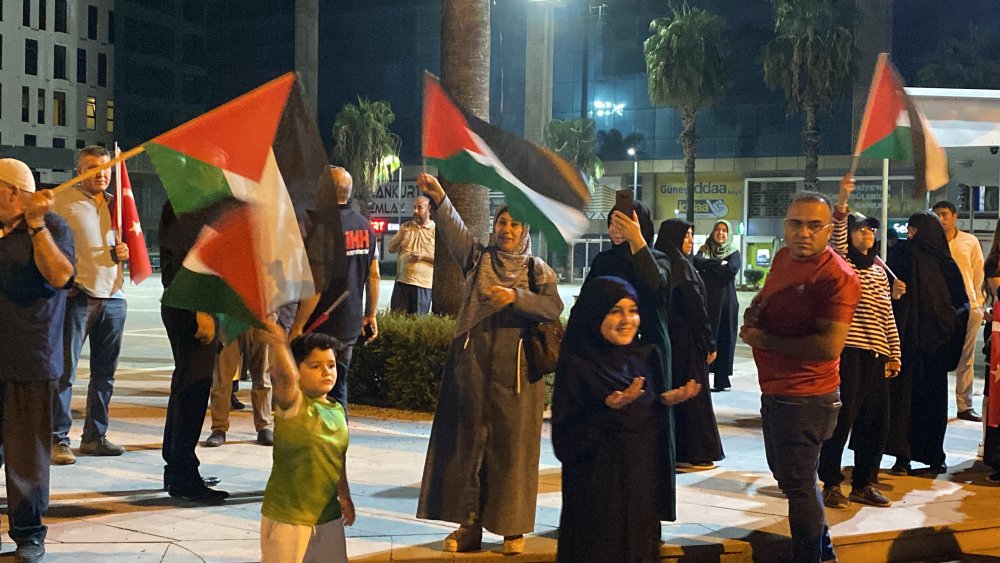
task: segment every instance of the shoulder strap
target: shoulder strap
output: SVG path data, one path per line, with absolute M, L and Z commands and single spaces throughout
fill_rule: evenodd
M 530 257 L 527 264 L 528 274 L 529 290 L 534 293 L 538 293 L 538 289 L 536 281 L 534 269 L 535 263 L 534 257 Z

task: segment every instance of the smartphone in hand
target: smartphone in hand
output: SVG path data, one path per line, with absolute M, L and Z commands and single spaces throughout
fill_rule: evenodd
M 625 190 L 620 190 L 616 191 L 616 198 L 612 213 L 615 211 L 621 211 L 627 218 L 632 218 L 634 210 L 634 197 L 632 191 L 627 189 Z

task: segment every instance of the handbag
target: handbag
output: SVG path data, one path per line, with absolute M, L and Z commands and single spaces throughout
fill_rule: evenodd
M 564 335 L 564 328 L 559 318 L 550 321 L 530 323 L 525 332 L 524 339 L 524 351 L 527 367 L 527 380 L 532 383 L 539 381 L 546 375 L 554 372 L 558 361 L 560 345 Z M 538 293 L 538 288 L 535 279 L 534 269 L 535 261 L 533 257 L 528 260 L 528 273 L 529 289 L 534 293 Z

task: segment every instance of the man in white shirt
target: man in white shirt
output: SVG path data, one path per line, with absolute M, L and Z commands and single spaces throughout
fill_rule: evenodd
M 982 290 L 984 275 L 984 259 L 982 249 L 978 239 L 973 235 L 957 229 L 957 209 L 950 201 L 939 201 L 931 208 L 941 221 L 948 241 L 951 254 L 962 274 L 970 304 L 969 321 L 961 358 L 956 369 L 956 388 L 957 418 L 974 422 L 981 422 L 981 416 L 973 409 L 972 394 L 976 340 L 983 322 L 985 296 Z
M 390 303 L 391 310 L 415 314 L 426 314 L 430 312 L 433 275 L 436 227 L 434 221 L 430 219 L 429 199 L 421 195 L 413 203 L 413 220 L 405 222 L 389 243 L 388 248 L 389 252 L 398 253 L 397 275 Z
M 127 245 L 118 241 L 112 227 L 110 186 L 111 169 L 105 168 L 95 176 L 78 184 L 56 190 L 53 210 L 66 220 L 73 234 L 77 269 L 74 285 L 68 292 L 65 320 L 65 369 L 58 385 L 57 401 L 53 405 L 53 439 L 51 460 L 54 465 L 67 465 L 75 463 L 75 456 L 70 447 L 69 433 L 72 423 L 71 402 L 77 367 L 85 338 L 90 340 L 90 370 L 85 417 L 80 452 L 87 455 L 110 456 L 123 455 L 124 448 L 106 439 L 109 422 L 109 408 L 119 356 L 127 311 L 127 304 L 122 290 L 123 282 L 122 264 L 129 258 Z M 78 153 L 77 174 L 99 167 L 110 161 L 110 154 L 103 146 L 87 146 Z

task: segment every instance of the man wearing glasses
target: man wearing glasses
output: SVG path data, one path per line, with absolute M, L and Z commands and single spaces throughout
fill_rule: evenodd
M 832 435 L 841 405 L 839 395 L 839 360 L 861 292 L 859 279 L 849 264 L 828 246 L 832 228 L 832 212 L 829 200 L 817 192 L 799 192 L 794 195 L 786 213 L 784 224 L 785 247 L 778 251 L 763 289 L 754 299 L 745 314 L 740 336 L 753 350 L 762 392 L 761 409 L 765 447 L 769 467 L 788 500 L 794 562 L 812 562 L 836 560 L 817 482 L 817 466 L 823 442 Z

